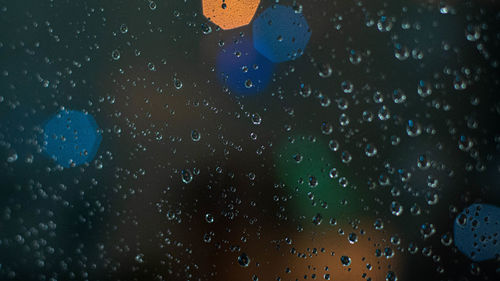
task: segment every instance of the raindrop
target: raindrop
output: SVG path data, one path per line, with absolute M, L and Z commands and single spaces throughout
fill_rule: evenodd
M 181 171 L 181 175 L 182 181 L 186 184 L 187 184 L 191 182 L 193 178 L 193 176 L 190 170 L 183 170 Z
M 238 262 L 240 265 L 240 266 L 244 267 L 248 267 L 250 263 L 250 259 L 247 254 L 243 253 L 238 257 Z
M 331 123 L 327 122 L 323 122 L 321 125 L 321 129 L 322 133 L 326 135 L 330 135 L 332 132 L 333 131 L 333 127 Z
M 347 256 L 341 256 L 340 260 L 343 266 L 349 266 L 351 263 L 351 258 Z
M 116 49 L 112 51 L 111 55 L 114 60 L 119 60 L 120 58 L 120 52 Z
M 403 206 L 399 203 L 396 201 L 392 201 L 391 204 L 390 209 L 392 214 L 396 216 L 400 216 L 403 212 Z
M 201 134 L 196 130 L 192 130 L 191 133 L 191 138 L 194 142 L 198 142 L 201 138 Z
M 214 218 L 212 214 L 208 213 L 205 215 L 205 219 L 207 223 L 212 223 L 214 222 Z
M 128 28 L 126 24 L 122 24 L 120 27 L 120 31 L 123 35 L 124 34 L 128 32 Z

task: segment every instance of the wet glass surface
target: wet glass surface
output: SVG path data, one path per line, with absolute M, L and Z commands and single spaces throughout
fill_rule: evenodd
M 0 2 L 0 280 L 473 280 L 498 280 L 500 276 L 500 109 L 499 86 L 500 11 L 498 1 L 418 0 L 389 1 L 273 0 L 153 0 L 121 1 L 20 0 Z

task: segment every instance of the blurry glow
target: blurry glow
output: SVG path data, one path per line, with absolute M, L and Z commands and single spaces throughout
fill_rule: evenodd
M 255 50 L 249 39 L 241 38 L 236 42 L 228 46 L 223 48 L 217 57 L 216 67 L 218 76 L 223 84 L 229 88 L 233 93 L 244 95 L 254 94 L 260 92 L 265 89 L 271 80 L 273 71 L 273 64 Z
M 345 228 L 346 234 L 340 235 L 332 230 L 337 227 L 316 227 L 300 232 L 294 232 L 284 237 L 282 233 L 266 232 L 264 236 L 280 242 L 278 251 L 272 243 L 264 244 L 259 240 L 250 240 L 243 245 L 244 257 L 250 261 L 248 265 L 240 262 L 240 254 L 235 253 L 229 257 L 215 259 L 217 268 L 224 268 L 218 272 L 220 280 L 231 280 L 235 276 L 239 276 L 239 280 L 251 280 L 253 273 L 260 280 L 389 280 L 404 279 L 404 270 L 408 261 L 405 255 L 400 252 L 398 243 L 393 243 L 389 233 L 398 231 L 396 229 L 374 230 L 370 218 L 361 218 L 362 222 L 354 227 Z M 351 235 L 356 235 L 357 239 L 354 244 L 349 239 Z M 350 261 L 344 264 L 342 260 Z
M 263 55 L 274 62 L 282 62 L 296 59 L 301 56 L 309 41 L 311 34 L 308 24 L 302 13 L 297 12 L 291 7 L 276 5 L 265 10 L 253 23 L 253 35 L 255 48 Z
M 98 149 L 102 139 L 101 135 L 98 131 L 98 125 L 92 116 L 79 111 L 69 110 L 70 111 L 63 110 L 50 119 L 44 126 L 44 145 L 43 149 L 48 155 L 59 163 L 62 167 L 70 167 L 73 162 L 75 166 L 91 161 L 94 157 Z
M 351 188 L 350 177 L 345 170 L 340 158 L 330 150 L 328 144 L 318 139 L 313 139 L 305 137 L 295 137 L 293 142 L 287 141 L 279 148 L 278 158 L 276 159 L 278 175 L 279 179 L 286 184 L 293 196 L 289 202 L 291 205 L 289 209 L 296 216 L 305 216 L 312 220 L 314 224 L 328 224 L 331 217 L 332 218 L 343 220 L 352 215 L 360 211 L 360 207 L 358 203 L 355 191 Z
M 255 13 L 260 2 L 260 0 L 202 0 L 203 13 L 205 17 L 223 29 L 234 29 L 249 24 Z
M 494 258 L 500 254 L 500 243 L 498 243 L 500 232 L 500 208 L 492 205 L 484 204 L 473 204 L 465 209 L 456 217 L 454 225 L 454 241 L 457 248 L 472 260 L 478 262 Z

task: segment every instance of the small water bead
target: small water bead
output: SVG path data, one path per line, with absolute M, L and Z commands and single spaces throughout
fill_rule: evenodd
M 349 105 L 348 101 L 344 98 L 340 98 L 336 100 L 338 109 L 343 110 L 344 110 L 348 109 L 348 105 Z
M 440 8 L 439 10 L 441 14 L 448 14 L 451 9 L 450 8 L 446 2 L 440 2 Z
M 147 66 L 149 71 L 153 71 L 152 72 L 156 71 L 156 67 L 154 63 L 150 62 L 147 64 Z M 174 83 L 175 85 L 175 80 Z
M 200 26 L 203 33 L 203 34 L 207 35 L 211 33 L 212 31 L 212 29 L 210 25 L 202 23 Z
M 339 179 L 339 185 L 344 188 L 348 186 L 348 181 L 346 177 L 342 177 L 340 178 Z
M 420 232 L 424 238 L 425 239 L 426 239 L 433 235 L 436 231 L 434 225 L 430 223 L 423 223 L 420 228 Z
M 310 85 L 306 85 L 302 83 L 300 86 L 299 93 L 302 97 L 306 98 L 312 95 L 312 89 Z
M 154 11 L 155 9 L 156 11 L 157 6 L 155 2 L 154 1 L 150 1 L 149 4 L 149 8 Z M 175 11 L 174 14 L 175 16 Z
M 180 90 L 183 86 L 183 84 L 181 80 L 176 77 L 174 77 L 173 81 L 175 89 Z
M 297 154 L 292 155 L 292 158 L 296 161 L 294 162 L 299 163 L 303 160 L 303 156 L 299 153 L 295 153 Z
M 338 177 L 339 176 L 338 171 L 336 168 L 332 168 L 329 173 L 329 177 L 333 179 Z
M 103 168 L 103 164 L 101 160 L 97 159 L 94 161 L 94 164 L 95 168 L 99 170 Z
M 430 83 L 423 80 L 420 80 L 417 87 L 417 91 L 418 95 L 424 98 L 430 96 L 432 93 L 432 87 Z
M 331 99 L 329 97 L 325 96 L 322 94 L 321 93 L 318 97 L 318 98 L 320 101 L 320 105 L 323 107 L 329 107 L 331 104 Z
M 382 103 L 384 101 L 384 97 L 382 93 L 380 91 L 376 91 L 375 93 L 374 91 L 373 97 L 373 101 L 376 103 Z
M 357 242 L 358 240 L 358 238 L 356 234 L 354 233 L 350 233 L 348 236 L 348 240 L 350 244 L 353 244 Z
M 399 136 L 392 135 L 390 138 L 391 144 L 394 146 L 398 145 L 399 143 L 400 145 L 401 139 Z
M 392 201 L 390 206 L 390 210 L 393 215 L 398 216 L 402 215 L 403 211 L 403 207 L 400 203 L 396 201 Z
M 365 146 L 365 152 L 366 156 L 370 157 L 374 157 L 377 153 L 378 150 L 377 149 L 373 144 L 370 143 Z
M 407 59 L 409 57 L 410 53 L 408 47 L 404 46 L 400 44 L 396 44 L 395 46 L 394 53 L 395 56 L 398 60 L 403 61 Z
M 246 253 L 242 253 L 238 258 L 238 262 L 240 266 L 244 267 L 248 267 L 250 263 L 250 259 Z
M 257 113 L 253 113 L 251 117 L 251 120 L 254 125 L 260 125 L 262 123 L 262 119 L 260 115 Z
M 383 173 L 381 175 L 380 173 L 378 180 L 380 185 L 382 186 L 386 186 L 390 185 L 391 181 L 390 182 L 390 178 L 387 174 Z
M 466 39 L 469 41 L 473 42 L 478 40 L 481 36 L 481 28 L 479 25 L 469 24 L 468 24 L 466 28 L 466 33 L 465 31 Z
M 250 137 L 253 141 L 257 140 L 258 137 L 257 134 L 256 134 L 253 132 L 251 132 Z
M 377 29 L 381 32 L 387 32 L 391 30 L 393 25 L 393 21 L 385 16 L 381 16 L 378 21 L 377 24 Z
M 465 78 L 460 75 L 456 75 L 453 81 L 453 88 L 460 91 L 465 90 L 467 87 L 467 82 Z
M 297 14 L 301 14 L 303 11 L 303 6 L 295 1 L 294 0 L 292 7 L 295 13 Z
M 407 131 L 408 136 L 412 137 L 416 137 L 420 135 L 422 133 L 421 124 L 412 120 L 408 120 L 406 128 L 406 133 Z
M 340 125 L 344 127 L 349 125 L 350 121 L 349 117 L 344 113 L 342 113 L 339 118 L 339 121 Z
M 432 188 L 436 188 L 438 186 L 439 182 L 439 180 L 435 177 L 431 175 L 428 175 L 427 178 L 427 183 L 428 187 Z
M 351 258 L 348 256 L 341 256 L 340 260 L 343 266 L 347 266 L 351 265 Z
M 396 274 L 392 271 L 388 271 L 388 272 L 385 279 L 387 281 L 397 281 L 398 279 Z
M 384 249 L 384 256 L 388 259 L 392 258 L 394 255 L 394 251 L 391 249 L 393 248 L 387 247 L 385 248 Z
M 354 87 L 353 83 L 347 80 L 348 81 L 343 81 L 341 84 L 341 88 L 344 93 L 348 94 L 353 92 Z
M 318 214 L 315 215 L 312 219 L 312 223 L 316 225 L 320 225 L 322 222 L 322 215 L 318 213 Z
M 384 224 L 382 220 L 382 219 L 379 218 L 375 220 L 374 224 L 373 224 L 376 230 L 380 230 L 384 228 Z
M 122 24 L 120 27 L 120 31 L 123 35 L 124 34 L 128 32 L 128 28 L 126 24 Z
M 390 240 L 392 242 L 390 243 L 397 246 L 400 245 L 401 241 L 401 240 L 398 235 L 393 235 Z
M 181 175 L 182 181 L 186 184 L 187 184 L 191 182 L 193 178 L 193 176 L 190 170 L 186 169 L 187 170 L 183 170 L 181 171 Z
M 378 116 L 379 120 L 384 121 L 389 120 L 391 118 L 391 114 L 389 109 L 384 105 L 379 109 L 378 114 Z
M 362 57 L 359 53 L 354 50 L 350 50 L 349 55 L 349 62 L 350 60 L 351 64 L 356 65 L 362 62 Z
M 416 48 L 412 50 L 411 55 L 412 53 L 412 58 L 413 58 L 417 60 L 422 60 L 424 56 L 424 55 L 423 51 L 417 48 Z
M 120 58 L 120 54 L 119 50 L 116 49 L 112 51 L 111 55 L 114 61 L 115 60 L 119 60 Z
M 324 63 L 319 65 L 318 75 L 322 78 L 327 78 L 331 77 L 331 76 L 333 72 L 332 68 L 329 63 Z
M 192 130 L 191 133 L 191 137 L 192 141 L 197 142 L 201 139 L 201 134 L 196 130 Z
M 445 246 L 449 246 L 453 243 L 453 239 L 451 234 L 448 232 L 444 234 L 441 237 L 441 243 Z
M 473 147 L 473 143 L 471 139 L 469 137 L 462 135 L 459 138 L 458 142 L 458 146 L 460 150 L 464 151 L 468 151 Z
M 406 101 L 406 94 L 400 89 L 395 89 L 393 92 L 393 99 L 394 103 L 399 104 L 400 104 Z
M 253 82 L 249 79 L 247 79 L 244 83 L 245 88 L 249 89 L 249 88 L 253 87 Z
M 137 256 L 136 254 L 135 261 L 139 263 L 144 263 L 144 254 L 138 254 Z
M 352 158 L 351 153 L 350 155 L 349 151 L 343 151 L 341 155 L 341 159 L 343 163 L 347 164 L 347 163 L 351 162 Z
M 316 187 L 318 185 L 318 181 L 316 177 L 312 175 L 308 177 L 308 182 L 310 187 Z
M 421 208 L 417 203 L 413 203 L 413 204 L 410 209 L 410 213 L 414 216 L 417 216 L 421 214 Z
M 456 220 L 457 224 L 461 226 L 465 226 L 467 223 L 467 216 L 463 213 L 458 216 L 457 216 Z
M 417 159 L 417 167 L 421 169 L 421 170 L 425 170 L 429 168 L 431 165 L 430 161 L 429 160 L 427 155 L 423 154 L 424 155 L 420 155 Z
M 199 175 L 201 171 L 200 170 L 200 169 L 196 167 L 194 168 L 193 169 L 193 174 L 195 175 Z
M 333 140 L 333 139 L 329 141 L 329 146 L 330 150 L 334 151 L 334 152 L 338 151 L 339 147 L 340 146 L 338 141 L 337 140 Z
M 479 276 L 481 274 L 481 270 L 480 266 L 476 263 L 471 263 L 470 266 L 470 273 L 475 276 Z M 498 273 L 498 270 L 497 271 Z
M 208 213 L 205 215 L 205 219 L 207 223 L 213 223 L 214 221 L 214 216 L 212 214 Z
M 412 255 L 417 253 L 419 249 L 419 248 L 415 243 L 411 242 L 410 242 L 407 249 L 410 254 L 412 254 Z
M 364 112 L 363 110 L 362 116 L 363 120 L 367 122 L 372 122 L 374 117 L 374 114 L 370 111 L 365 110 Z
M 322 122 L 321 126 L 321 130 L 324 135 L 330 135 L 333 131 L 333 125 L 331 123 L 327 122 Z
M 9 163 L 13 163 L 13 162 L 17 161 L 18 157 L 18 154 L 14 152 L 10 152 L 7 158 L 7 162 Z
M 209 233 L 205 233 L 203 236 L 203 241 L 206 243 L 210 243 L 212 241 L 212 237 Z
M 404 169 L 398 169 L 398 173 L 400 176 L 400 180 L 403 182 L 407 182 L 411 179 L 412 173 Z

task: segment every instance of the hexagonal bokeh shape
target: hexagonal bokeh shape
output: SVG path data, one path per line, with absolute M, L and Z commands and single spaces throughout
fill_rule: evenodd
M 216 69 L 219 80 L 234 94 L 241 95 L 249 95 L 256 94 L 266 89 L 272 78 L 274 68 L 273 63 L 259 53 L 255 49 L 252 43 L 251 39 L 241 38 L 240 39 L 222 48 L 217 57 Z
M 43 144 L 43 151 L 62 166 L 67 168 L 72 166 L 73 163 L 76 166 L 89 162 L 94 158 L 100 145 L 102 138 L 99 128 L 94 118 L 90 115 L 79 111 L 71 110 L 63 110 L 54 116 L 44 125 Z
M 253 32 L 254 46 L 259 52 L 270 60 L 277 63 L 296 59 L 301 56 L 308 43 L 311 35 L 311 31 L 305 18 L 302 13 L 296 12 L 292 7 L 280 5 L 274 5 L 260 14 L 253 22 Z
M 202 0 L 203 15 L 212 22 L 224 30 L 233 29 L 243 26 L 248 25 L 251 21 L 258 7 L 260 0 Z
M 500 208 L 493 205 L 485 204 L 473 204 L 466 208 L 456 217 L 454 225 L 454 242 L 456 247 L 473 261 L 478 262 L 493 259 L 500 254 L 500 243 L 497 242 L 500 236 Z

